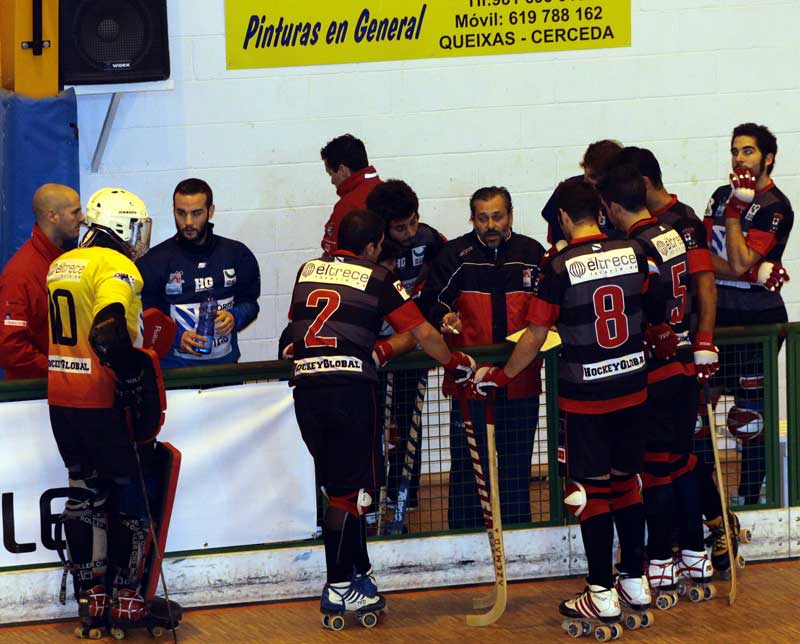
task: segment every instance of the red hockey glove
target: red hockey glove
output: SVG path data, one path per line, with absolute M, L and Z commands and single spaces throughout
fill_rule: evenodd
M 698 332 L 692 348 L 697 377 L 701 382 L 705 382 L 712 378 L 715 373 L 719 370 L 718 348 L 713 343 L 711 333 Z
M 177 330 L 177 326 L 174 320 L 170 317 L 165 315 L 159 310 L 155 308 L 148 308 L 143 311 L 143 348 L 153 349 L 160 358 L 165 357 L 171 351 Z
M 394 356 L 394 350 L 391 344 L 386 340 L 377 340 L 372 351 L 372 357 L 376 367 L 380 368 L 386 365 L 389 360 Z
M 476 368 L 476 364 L 473 358 L 459 351 L 453 351 L 449 362 L 444 366 L 445 370 L 453 372 L 455 384 L 465 383 L 472 375 Z
M 671 358 L 676 354 L 678 343 L 678 339 L 671 327 L 666 323 L 662 323 L 657 325 L 649 325 L 645 330 L 644 335 L 645 343 L 655 357 L 663 360 Z
M 763 285 L 768 290 L 774 292 L 780 291 L 784 283 L 790 281 L 789 275 L 786 269 L 779 263 L 768 261 L 763 261 L 756 264 L 748 271 L 739 277 L 742 281 L 751 282 Z
M 724 217 L 740 218 L 744 212 L 748 209 L 755 196 L 756 188 L 756 178 L 748 168 L 735 168 L 734 172 L 729 175 L 732 191 L 724 210 Z
M 480 366 L 477 370 L 471 380 L 471 392 L 482 397 L 486 397 L 491 388 L 506 387 L 511 380 L 502 368 L 491 366 Z

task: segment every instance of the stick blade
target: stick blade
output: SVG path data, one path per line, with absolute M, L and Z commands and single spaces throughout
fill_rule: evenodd
M 496 594 L 496 600 L 493 606 L 489 612 L 483 614 L 473 615 L 467 615 L 466 620 L 467 625 L 472 626 L 488 626 L 499 620 L 505 611 L 507 600 L 507 590 L 505 584 L 497 585 Z

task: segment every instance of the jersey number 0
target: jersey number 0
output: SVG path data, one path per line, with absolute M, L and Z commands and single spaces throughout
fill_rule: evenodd
M 326 289 L 316 289 L 309 294 L 306 301 L 306 306 L 311 309 L 323 306 L 306 332 L 304 338 L 306 348 L 325 347 L 338 347 L 338 339 L 335 337 L 328 337 L 320 335 L 321 330 L 330 317 L 339 309 L 341 302 L 341 296 L 337 291 Z

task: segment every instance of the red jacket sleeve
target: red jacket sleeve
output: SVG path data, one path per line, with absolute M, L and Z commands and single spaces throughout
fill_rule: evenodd
M 5 279 L 0 282 L 0 365 L 6 372 L 6 376 L 10 379 L 38 378 L 47 376 L 48 362 L 46 353 L 41 349 L 42 339 L 37 343 L 33 333 L 37 323 L 33 318 L 38 314 L 23 281 L 14 279 Z

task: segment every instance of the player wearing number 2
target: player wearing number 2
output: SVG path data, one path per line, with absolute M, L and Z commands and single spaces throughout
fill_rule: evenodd
M 594 188 L 579 179 L 562 183 L 557 193 L 560 226 L 568 244 L 545 265 L 527 311 L 528 326 L 504 368 L 481 367 L 474 376 L 478 392 L 490 386 L 504 386 L 535 357 L 551 326 L 556 323 L 562 342 L 558 388 L 562 435 L 558 459 L 566 463 L 569 479 L 565 499 L 568 509 L 579 518 L 589 571 L 586 590 L 576 598 L 561 603 L 560 613 L 576 621 L 595 619 L 611 623 L 620 621 L 621 612 L 611 564 L 615 523 L 623 553 L 618 568 L 637 609 L 645 610 L 650 602 L 649 588 L 643 572 L 644 513 L 636 474 L 641 470 L 645 437 L 642 412 L 647 396 L 647 370 L 643 344 L 644 323 L 654 324 L 663 338 L 655 348 L 669 347 L 671 330 L 663 325 L 665 309 L 655 265 L 638 241 L 608 239 L 597 227 L 601 201 Z
M 450 352 L 441 336 L 424 318 L 399 281 L 389 270 L 375 263 L 381 251 L 386 224 L 382 217 L 369 211 L 353 211 L 345 216 L 339 226 L 338 247 L 332 256 L 306 262 L 299 270 L 292 296 L 289 333 L 294 353 L 293 376 L 295 411 L 303 439 L 315 460 L 316 472 L 329 500 L 323 533 L 328 577 L 321 599 L 324 626 L 341 629 L 343 612 L 356 612 L 365 626 L 374 625 L 375 616 L 386 604 L 377 592 L 367 551 L 365 512 L 372 502 L 372 494 L 383 482 L 384 469 L 380 465 L 380 432 L 377 425 L 375 386 L 378 372 L 371 353 L 385 317 L 399 335 L 409 331 L 424 350 L 464 382 L 472 372 L 475 362 L 461 352 Z

